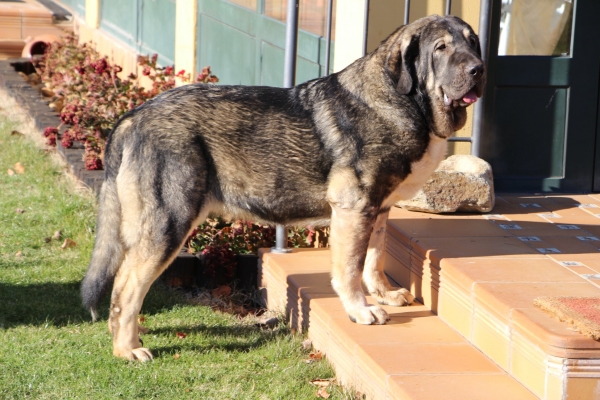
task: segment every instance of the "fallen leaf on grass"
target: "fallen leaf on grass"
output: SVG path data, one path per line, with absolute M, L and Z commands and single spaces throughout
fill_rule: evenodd
M 211 291 L 212 296 L 215 297 L 227 296 L 231 293 L 231 289 L 230 287 L 226 285 L 223 285 Z
M 26 211 L 24 209 L 18 208 L 14 211 L 19 214 L 22 214 Z
M 322 353 L 319 351 L 308 354 L 310 355 L 309 356 L 309 359 L 305 359 L 304 362 L 308 364 L 318 361 L 322 359 Z
M 14 130 L 10 133 L 12 134 L 10 135 L 23 136 L 23 133 L 20 132 L 16 130 Z
M 173 358 L 176 360 L 180 358 L 180 354 L 179 353 L 175 353 L 177 354 L 174 354 Z
M 314 379 L 310 381 L 311 384 L 320 387 L 327 387 L 331 385 L 335 379 L 335 378 L 331 379 Z
M 77 243 L 74 241 L 68 238 L 66 238 L 61 246 L 61 250 L 62 248 L 63 250 L 68 248 L 77 246 Z
M 187 334 L 182 332 L 177 332 L 176 334 L 178 338 L 183 339 L 187 336 Z
M 55 232 L 51 238 L 55 240 L 60 240 L 61 236 L 62 236 L 62 232 L 59 230 L 55 231 Z
M 318 398 L 322 398 L 327 399 L 331 396 L 330 393 L 328 393 L 325 387 L 321 387 L 316 393 L 316 395 Z
M 19 162 L 18 162 L 14 165 L 14 169 L 17 174 L 21 174 L 25 173 L 25 169 L 23 165 Z
M 306 350 L 306 349 L 310 349 L 312 346 L 312 340 L 310 339 L 306 339 L 306 340 L 302 342 L 302 348 Z
M 138 322 L 141 324 L 146 321 L 146 319 L 144 315 L 140 315 L 138 318 Z
M 8 169 L 7 172 L 8 175 L 11 176 L 15 175 L 15 173 L 12 169 Z
M 15 255 L 16 257 L 20 257 L 22 255 L 22 251 L 18 251 Z

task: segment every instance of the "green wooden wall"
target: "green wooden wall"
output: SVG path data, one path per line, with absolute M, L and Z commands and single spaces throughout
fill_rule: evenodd
M 60 0 L 60 4 L 61 3 L 68 7 L 73 11 L 77 13 L 82 16 L 86 15 L 85 14 L 85 0 Z
M 163 66 L 173 65 L 175 56 L 175 0 L 101 0 L 100 28 L 109 34 L 122 41 L 140 54 L 159 54 L 158 63 Z
M 231 3 L 225 0 L 199 0 L 198 9 L 198 21 L 197 70 L 210 64 L 212 70 L 219 78 L 221 84 L 264 85 L 269 86 L 282 86 L 283 80 L 285 37 L 285 23 L 262 15 L 262 2 L 258 2 L 258 9 L 254 11 Z M 298 52 L 296 82 L 299 83 L 325 75 L 325 39 L 304 31 L 300 31 L 298 42 Z
M 253 11 L 224 0 L 198 0 L 197 63 L 197 71 L 209 65 L 223 84 L 282 86 L 283 80 L 285 37 L 285 24 L 262 14 L 263 1 L 259 1 L 257 10 Z M 175 0 L 101 0 L 100 21 L 100 29 L 126 44 L 140 54 L 159 54 L 158 63 L 163 66 L 174 64 L 175 52 Z M 300 31 L 298 42 L 298 52 L 296 82 L 299 83 L 325 75 L 325 39 L 311 33 Z M 85 0 L 62 0 L 62 2 L 83 16 L 85 15 Z

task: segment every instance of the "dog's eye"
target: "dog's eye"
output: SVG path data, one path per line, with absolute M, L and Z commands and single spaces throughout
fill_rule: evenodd
M 442 51 L 446 49 L 446 45 L 444 44 L 439 45 L 436 49 L 436 51 Z
M 470 40 L 470 44 L 474 46 L 476 46 L 476 41 L 474 37 L 472 36 L 468 39 Z

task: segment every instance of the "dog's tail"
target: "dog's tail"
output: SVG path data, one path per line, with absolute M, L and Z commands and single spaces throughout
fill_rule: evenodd
M 104 165 L 105 169 L 105 180 L 100 191 L 95 243 L 90 263 L 81 285 L 81 293 L 83 305 L 91 314 L 94 322 L 98 317 L 97 306 L 107 289 L 111 285 L 123 259 L 124 250 L 121 238 L 121 206 L 117 192 L 116 177 L 121 164 L 123 149 L 123 133 L 132 124 L 121 119 L 109 136 L 105 151 Z

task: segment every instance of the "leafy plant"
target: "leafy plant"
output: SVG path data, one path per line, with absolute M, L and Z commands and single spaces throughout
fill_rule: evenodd
M 162 67 L 157 66 L 157 55 L 138 57 L 138 63 L 142 70 L 142 74 L 150 83 L 148 88 L 141 84 L 138 75 L 130 74 L 125 80 L 118 76 L 122 68 L 109 62 L 106 57 L 102 56 L 88 44 L 79 44 L 75 36 L 65 36 L 62 41 L 51 44 L 47 49 L 44 56 L 36 62 L 36 68 L 48 91 L 56 96 L 54 104 L 61 104 L 60 115 L 61 123 L 68 126 L 60 139 L 64 147 L 71 147 L 76 140 L 84 143 L 85 152 L 84 159 L 86 169 L 95 170 L 103 168 L 102 162 L 106 137 L 120 116 L 159 94 L 176 86 L 178 80 L 185 83 L 192 81 L 184 69 L 176 73 L 172 66 Z M 194 82 L 217 83 L 219 78 L 211 74 L 210 67 L 205 67 Z M 58 127 L 48 127 L 44 132 L 48 145 L 54 146 L 58 138 Z
M 200 253 L 204 261 L 206 274 L 214 277 L 218 268 L 225 268 L 225 277 L 232 278 L 236 265 L 235 254 L 257 254 L 259 248 L 269 248 L 275 246 L 275 228 L 268 226 L 240 220 L 226 221 L 219 217 L 215 218 L 209 218 L 195 229 L 188 238 L 187 245 L 188 251 L 192 253 Z M 329 232 L 329 228 L 316 229 L 311 227 L 305 228 L 293 228 L 288 230 L 288 237 L 287 246 L 296 248 L 315 247 L 326 247 Z

